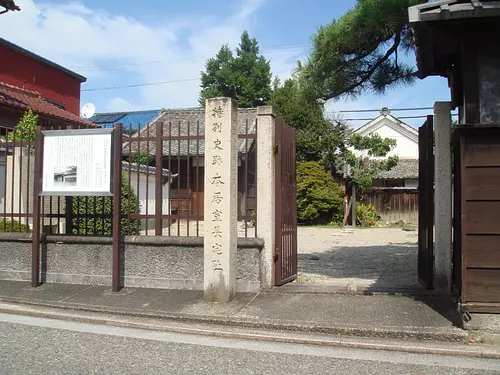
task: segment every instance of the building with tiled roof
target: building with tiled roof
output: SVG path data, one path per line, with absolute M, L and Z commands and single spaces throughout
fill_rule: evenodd
M 388 171 L 381 171 L 373 182 L 373 187 L 384 188 L 390 188 L 397 187 L 414 189 L 418 187 L 418 161 L 419 157 L 418 136 L 418 131 L 413 127 L 405 123 L 396 117 L 392 115 L 388 108 L 383 108 L 380 112 L 379 116 L 357 129 L 355 133 L 365 136 L 377 134 L 383 138 L 390 138 L 396 140 L 396 146 L 391 150 L 387 156 L 397 156 L 399 160 L 397 165 Z M 367 152 L 352 150 L 358 156 L 368 157 Z
M 173 201 L 172 209 L 176 209 L 175 203 L 185 202 L 187 207 L 191 207 L 191 215 L 195 214 L 197 208 L 203 214 L 204 191 L 205 139 L 205 108 L 186 108 L 184 109 L 163 109 L 158 118 L 151 122 L 139 132 L 131 136 L 131 142 L 123 144 L 123 154 L 125 158 L 129 158 L 131 154 L 147 152 L 153 159 L 156 152 L 157 127 L 162 129 L 163 145 L 162 153 L 163 167 L 178 175 L 175 188 L 170 191 L 170 195 Z M 239 135 L 238 144 L 239 155 L 238 166 L 238 186 L 240 215 L 249 215 L 256 207 L 256 190 L 255 186 L 256 157 L 254 144 L 255 142 L 257 110 L 253 108 L 238 108 L 238 131 Z M 125 131 L 128 127 L 126 121 L 117 120 L 117 122 L 123 123 Z M 141 140 L 134 140 L 139 136 Z M 161 124 L 160 128 L 156 124 Z
M 168 137 L 168 136 L 175 137 L 181 136 L 200 137 L 198 141 L 179 140 L 163 141 L 163 155 L 179 156 L 183 157 L 192 156 L 203 156 L 205 152 L 205 142 L 203 138 L 205 131 L 205 113 L 204 108 L 187 108 L 185 109 L 164 109 L 156 120 L 150 124 L 148 132 L 148 127 L 144 127 L 140 133 L 142 138 L 149 136 L 153 138 L 156 136 L 156 126 L 153 125 L 158 121 L 163 123 L 163 136 Z M 256 134 L 256 124 L 257 110 L 254 108 L 238 108 L 238 133 L 241 135 L 247 134 L 252 135 Z M 240 138 L 238 142 L 238 149 L 241 156 L 251 149 L 253 141 Z M 132 152 L 140 150 L 146 150 L 148 147 L 148 141 L 133 142 L 131 146 Z M 155 148 L 154 141 L 150 141 L 149 150 L 153 156 L 155 153 Z M 129 152 L 129 147 L 125 144 L 123 152 L 126 156 Z M 128 129 L 127 123 L 123 122 L 125 129 Z
M 79 125 L 91 125 L 88 121 L 80 119 L 80 102 L 81 84 L 87 81 L 85 77 L 39 55 L 7 40 L 0 38 L 0 102 L 0 125 L 4 128 L 12 128 L 17 124 L 25 111 L 29 108 L 40 115 L 40 120 L 55 122 L 60 126 Z
M 125 132 L 135 132 L 142 129 L 150 123 L 152 123 L 156 121 L 162 113 L 162 109 L 152 109 L 154 110 L 131 111 L 104 113 L 97 113 L 88 120 L 103 128 L 112 128 L 115 124 L 119 123 L 123 124 Z
M 1 82 L 0 83 L 0 127 L 11 128 L 16 125 L 19 119 L 26 110 L 30 109 L 35 113 L 39 115 L 39 124 L 50 124 L 56 126 L 76 126 L 96 127 L 93 123 L 63 109 L 45 99 L 37 92 L 24 89 Z

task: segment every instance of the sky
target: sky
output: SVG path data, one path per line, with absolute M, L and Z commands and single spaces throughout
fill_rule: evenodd
M 270 61 L 273 74 L 283 79 L 289 78 L 298 61 L 305 61 L 312 48 L 311 40 L 320 25 L 325 25 L 339 17 L 355 4 L 355 0 L 310 0 L 307 4 L 302 0 L 221 0 L 214 1 L 194 0 L 156 0 L 142 1 L 119 0 L 49 1 L 15 0 L 22 10 L 0 16 L 0 36 L 87 77 L 87 82 L 82 85 L 81 104 L 92 102 L 99 113 L 120 111 L 167 108 L 198 107 L 199 77 L 207 59 L 211 57 L 226 43 L 235 49 L 244 30 L 257 39 L 263 55 Z M 331 115 L 338 115 L 338 111 L 388 108 L 432 107 L 435 101 L 449 100 L 450 95 L 446 79 L 438 76 L 419 81 L 411 87 L 400 87 L 393 89 L 383 96 L 364 95 L 354 100 L 342 100 L 327 102 L 326 111 Z M 377 117 L 377 112 L 361 113 L 341 113 L 344 119 Z M 414 116 L 431 114 L 432 110 L 416 111 L 393 111 L 395 116 Z M 420 126 L 425 119 L 402 119 L 413 126 Z M 359 127 L 367 120 L 349 121 L 352 126 Z M 410 61 L 415 61 L 414 56 L 409 56 Z

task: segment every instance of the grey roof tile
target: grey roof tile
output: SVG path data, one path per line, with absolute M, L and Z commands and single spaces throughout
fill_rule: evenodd
M 389 171 L 383 171 L 378 174 L 377 178 L 382 179 L 403 179 L 418 178 L 418 172 L 419 166 L 418 159 L 399 159 L 398 164 Z
M 156 174 L 156 167 L 153 166 L 141 165 L 134 163 L 129 163 L 124 161 L 123 163 L 122 161 L 122 169 L 126 171 L 139 172 L 147 174 L 154 175 Z M 177 177 L 178 174 L 172 174 L 168 169 L 162 168 L 162 176 L 165 177 L 170 177 L 172 178 Z
M 168 156 L 188 156 L 204 155 L 205 151 L 205 142 L 203 138 L 205 133 L 205 112 L 204 108 L 196 108 L 192 109 L 183 109 L 165 110 L 161 117 L 154 123 L 143 129 L 140 134 L 140 138 L 151 137 L 150 141 L 144 140 L 138 141 L 134 141 L 134 137 L 137 137 L 137 133 L 131 137 L 131 145 L 125 143 L 123 149 L 124 155 L 128 155 L 130 152 L 147 151 L 149 146 L 149 151 L 150 155 L 156 155 L 156 144 L 155 144 L 157 125 L 158 122 L 162 123 L 163 137 L 185 137 L 183 136 L 195 137 L 192 139 L 178 139 L 172 140 L 164 139 L 163 144 L 163 155 Z M 240 154 L 245 154 L 249 152 L 254 142 L 254 139 L 241 139 L 245 134 L 252 135 L 256 135 L 256 124 L 257 110 L 253 108 L 251 109 L 238 109 L 238 131 L 240 138 L 238 141 L 238 150 Z

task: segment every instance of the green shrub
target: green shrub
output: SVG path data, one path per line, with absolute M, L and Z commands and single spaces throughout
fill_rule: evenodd
M 360 203 L 356 205 L 356 221 L 357 225 L 364 227 L 371 227 L 375 226 L 378 221 L 380 220 L 380 216 L 377 214 L 376 209 L 373 205 L 366 203 Z
M 28 226 L 24 224 L 20 224 L 20 222 L 14 219 L 12 221 L 9 219 L 0 218 L 0 232 L 31 232 L 31 230 Z
M 73 197 L 73 211 L 72 230 L 73 234 L 88 235 L 112 235 L 112 231 L 113 197 Z M 129 189 L 126 177 L 122 175 L 121 198 L 121 215 L 136 214 L 140 212 L 140 207 L 138 199 L 132 187 Z M 140 220 L 129 220 L 125 216 L 121 220 L 121 234 L 126 235 L 138 235 L 140 232 Z M 130 207 L 129 204 L 129 194 L 130 196 Z
M 302 223 L 311 225 L 318 224 L 328 224 L 332 222 L 338 223 L 342 221 L 343 217 L 343 189 L 336 183 L 331 175 L 319 162 L 312 161 L 310 162 L 297 162 L 297 211 L 298 221 Z
M 142 165 L 146 166 L 147 165 L 154 160 L 154 155 L 148 155 L 148 153 L 144 151 L 140 151 L 139 153 L 135 152 L 130 155 L 130 163 L 133 163 Z

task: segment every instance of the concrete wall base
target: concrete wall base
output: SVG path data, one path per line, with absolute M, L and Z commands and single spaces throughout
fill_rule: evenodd
M 126 237 L 122 251 L 123 286 L 169 289 L 203 290 L 203 273 L 204 259 L 203 238 L 185 237 L 142 237 Z M 112 245 L 111 238 L 68 236 L 47 236 L 42 244 L 41 257 L 41 281 L 49 283 L 60 283 L 110 286 L 112 269 Z M 31 281 L 31 239 L 30 234 L 0 233 L 0 280 Z M 260 265 L 260 253 L 263 247 L 263 240 L 241 237 L 238 241 L 237 260 L 237 292 L 255 292 L 261 290 Z

